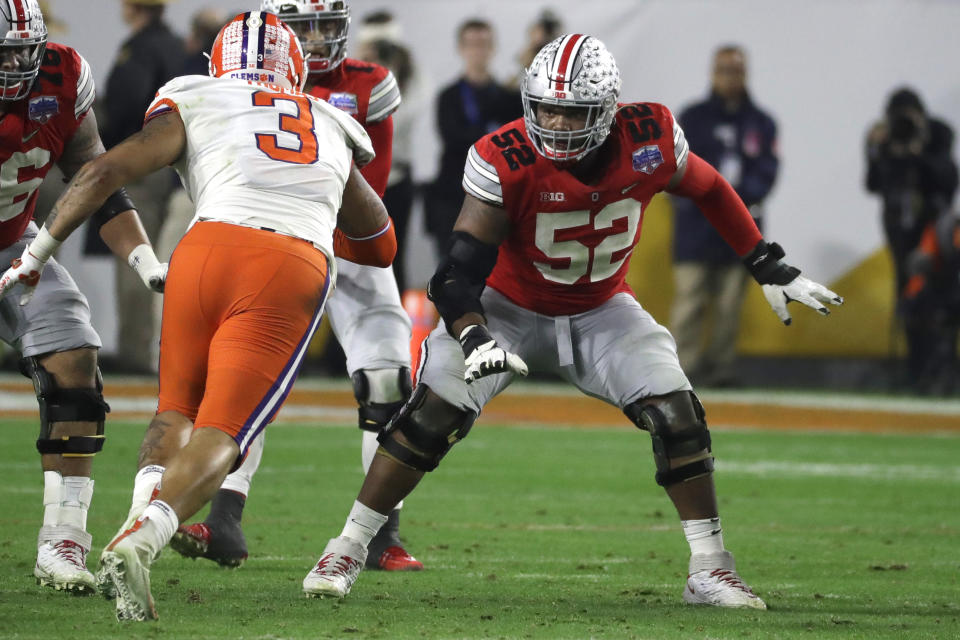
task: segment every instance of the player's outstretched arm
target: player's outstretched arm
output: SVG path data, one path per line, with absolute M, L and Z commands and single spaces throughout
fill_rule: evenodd
M 498 345 L 487 329 L 480 297 L 486 281 L 496 262 L 499 246 L 509 233 L 509 218 L 503 209 L 484 202 L 467 194 L 447 246 L 446 254 L 429 284 L 428 295 L 437 308 L 449 333 L 460 342 L 465 358 L 465 381 L 469 384 L 485 376 L 509 371 L 521 375 L 527 375 L 528 369 L 524 361 L 515 354 L 508 352 Z
M 396 253 L 397 243 L 395 232 L 392 222 L 381 200 L 354 165 L 346 183 L 334 237 L 334 251 L 337 256 L 359 264 L 381 267 L 386 267 L 391 264 Z
M 105 202 L 92 216 L 93 224 L 97 225 L 101 238 L 114 254 L 124 259 L 136 270 L 147 287 L 158 292 L 163 290 L 167 265 L 159 263 L 132 201 L 121 186 L 106 198 Z M 72 179 L 83 166 L 104 153 L 104 146 L 99 135 L 95 113 L 89 111 L 66 147 L 58 165 L 68 179 Z
M 125 184 L 138 180 L 158 169 L 173 163 L 179 158 L 186 144 L 186 136 L 183 122 L 176 111 L 156 117 L 145 124 L 142 130 L 131 136 L 109 151 L 87 161 L 75 174 L 64 192 L 54 206 L 45 223 L 45 227 L 53 238 L 62 242 L 81 224 L 100 208 L 111 194 Z
M 113 204 L 121 214 L 129 212 L 134 207 L 125 194 L 118 198 L 118 189 L 125 183 L 139 179 L 159 168 L 176 161 L 185 146 L 185 131 L 178 113 L 153 118 L 138 132 L 105 154 L 96 129 L 96 123 L 91 114 L 84 118 L 71 140 L 61 164 L 65 174 L 72 177 L 69 185 L 53 207 L 36 238 L 0 277 L 0 298 L 19 283 L 24 291 L 19 301 L 22 306 L 29 302 L 46 263 L 59 246 L 69 235 L 112 197 L 119 200 Z M 143 243 L 125 256 L 149 287 L 160 290 L 165 277 L 165 265 L 159 265 L 149 243 Z M 77 171 L 76 167 L 83 158 L 89 158 Z M 126 221 L 131 224 L 132 217 L 126 216 Z M 136 226 L 142 231 L 136 219 Z
M 733 188 L 713 167 L 691 152 L 683 166 L 679 168 L 667 186 L 667 190 L 674 194 L 691 198 L 725 240 L 739 255 L 747 268 L 761 286 L 768 302 L 784 324 L 790 325 L 791 317 L 786 307 L 787 303 L 796 300 L 826 316 L 829 312 L 825 304 L 842 304 L 843 298 L 823 286 L 800 275 L 800 270 L 780 261 L 785 256 L 782 248 L 775 243 L 767 245 L 746 207 Z

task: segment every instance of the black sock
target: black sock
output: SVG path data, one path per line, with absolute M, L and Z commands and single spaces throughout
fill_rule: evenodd
M 208 525 L 212 522 L 221 521 L 232 521 L 239 524 L 241 520 L 246 498 L 243 494 L 232 490 L 223 489 L 219 489 L 212 500 L 210 511 L 205 521 Z

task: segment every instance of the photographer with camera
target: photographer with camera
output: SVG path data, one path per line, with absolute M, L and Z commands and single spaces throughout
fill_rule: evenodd
M 873 126 L 868 135 L 866 148 L 868 164 L 866 184 L 868 190 L 881 196 L 883 204 L 883 226 L 894 262 L 896 277 L 897 309 L 905 329 L 907 341 L 907 377 L 915 391 L 930 392 L 932 383 L 928 368 L 942 326 L 930 322 L 932 314 L 906 301 L 905 290 L 909 277 L 909 256 L 919 245 L 925 229 L 949 209 L 958 185 L 957 166 L 952 156 L 953 131 L 947 124 L 928 115 L 918 95 L 909 88 L 899 88 L 889 97 L 885 112 L 885 118 Z

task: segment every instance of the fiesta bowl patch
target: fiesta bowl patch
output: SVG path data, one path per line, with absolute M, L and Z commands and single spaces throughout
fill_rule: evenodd
M 642 172 L 649 175 L 653 173 L 657 168 L 663 164 L 663 156 L 658 146 L 654 145 L 648 145 L 634 151 L 632 155 L 632 167 L 634 171 Z
M 29 119 L 43 124 L 59 113 L 59 108 L 58 99 L 54 96 L 41 96 L 30 99 L 28 105 L 28 115 Z
M 358 113 L 358 102 L 356 94 L 348 93 L 331 93 L 327 101 L 331 105 L 349 114 L 354 115 Z

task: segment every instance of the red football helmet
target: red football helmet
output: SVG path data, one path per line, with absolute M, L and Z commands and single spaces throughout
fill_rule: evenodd
M 274 14 L 261 11 L 250 11 L 237 15 L 222 28 L 213 45 L 210 55 L 209 74 L 215 77 L 225 77 L 276 84 L 287 88 L 301 90 L 306 80 L 304 55 L 297 37 L 289 27 Z
M 42 15 L 36 0 L 0 0 L 0 61 L 0 100 L 9 101 L 19 100 L 28 94 L 39 72 L 47 40 L 47 32 Z

